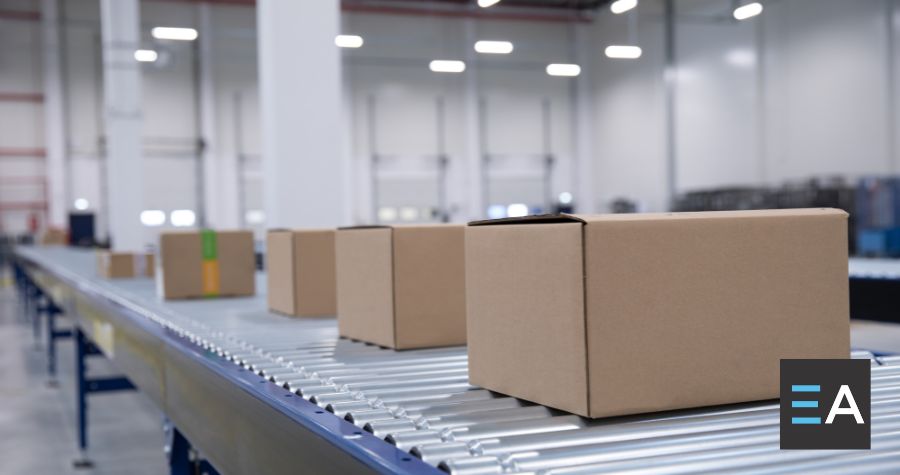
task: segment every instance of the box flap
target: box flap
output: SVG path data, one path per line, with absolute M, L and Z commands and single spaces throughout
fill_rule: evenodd
M 532 215 L 520 217 L 513 217 L 485 220 L 472 221 L 467 224 L 470 226 L 504 225 L 511 224 L 525 224 L 548 223 L 556 223 L 585 222 L 582 218 L 576 215 L 566 214 L 544 214 L 542 215 Z
M 343 230 L 354 230 L 377 229 L 389 229 L 391 226 L 383 225 L 359 225 L 355 226 L 340 227 L 336 229 Z
M 793 209 L 742 210 L 730 211 L 679 212 L 659 213 L 608 214 L 584 215 L 566 215 L 576 217 L 586 223 L 601 222 L 636 221 L 690 220 L 701 219 L 716 219 L 755 218 L 821 216 L 832 216 L 845 218 L 849 215 L 843 210 L 832 208 L 799 208 Z

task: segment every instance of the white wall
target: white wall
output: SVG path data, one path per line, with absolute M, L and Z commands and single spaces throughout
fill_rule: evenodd
M 763 15 L 740 23 L 730 18 L 730 2 L 723 0 L 677 1 L 676 68 L 670 76 L 675 83 L 675 181 L 678 192 L 732 185 L 775 184 L 817 176 L 843 176 L 852 180 L 861 175 L 898 173 L 896 117 L 898 113 L 896 72 L 890 80 L 891 60 L 896 71 L 898 20 L 890 31 L 888 14 L 891 0 L 774 0 L 766 2 Z M 645 210 L 666 210 L 665 64 L 662 1 L 644 0 L 639 9 L 639 43 L 644 49 L 643 57 L 635 61 L 613 61 L 600 58 L 595 72 L 597 193 L 601 210 L 612 197 L 623 196 L 637 200 Z M 626 38 L 626 19 L 605 12 L 596 23 L 597 57 L 604 46 Z
M 22 150 L 42 149 L 44 145 L 43 128 L 43 106 L 41 102 L 18 100 L 0 100 L 0 233 L 22 233 L 28 228 L 29 215 L 36 212 L 43 221 L 45 214 L 42 208 L 46 198 L 44 192 L 45 161 L 43 157 L 34 157 L 23 154 Z M 42 92 L 42 68 L 40 51 L 41 33 L 41 22 L 0 18 L 0 94 L 33 94 Z M 32 11 L 32 5 L 8 0 L 0 2 L 0 10 Z M 30 210 L 24 205 L 35 206 Z
M 425 211 L 438 205 L 435 155 L 439 148 L 436 102 L 444 100 L 444 148 L 450 162 L 446 183 L 451 219 L 459 221 L 481 217 L 483 204 L 474 202 L 482 151 L 494 157 L 488 168 L 486 205 L 520 202 L 542 206 L 543 101 L 550 103 L 550 151 L 557 159 L 550 195 L 576 190 L 574 103 L 589 101 L 593 119 L 589 130 L 594 196 L 586 198 L 601 212 L 617 197 L 636 199 L 644 211 L 663 210 L 668 207 L 665 44 L 662 0 L 643 0 L 637 11 L 637 38 L 644 55 L 635 61 L 606 59 L 603 47 L 629 41 L 628 18 L 601 10 L 587 37 L 590 95 L 576 96 L 572 79 L 548 77 L 543 71 L 547 62 L 574 61 L 573 26 L 566 24 L 468 20 L 453 18 L 344 14 L 343 30 L 366 37 L 364 48 L 344 51 L 346 137 L 355 175 L 355 220 L 366 223 L 377 219 L 372 184 L 378 183 L 378 206 L 415 209 L 419 220 L 435 219 Z M 731 21 L 729 0 L 679 0 L 675 35 L 677 66 L 668 76 L 675 82 L 675 183 L 679 192 L 726 185 L 774 184 L 812 176 L 898 173 L 900 134 L 895 132 L 900 103 L 896 90 L 900 57 L 900 13 L 891 31 L 888 19 L 889 0 L 770 0 L 761 16 L 745 22 Z M 261 232 L 265 223 L 247 223 L 246 216 L 262 209 L 256 56 L 255 13 L 248 7 L 213 5 L 211 62 L 214 121 L 213 145 L 216 178 L 226 184 L 209 222 L 220 227 L 250 225 Z M 159 64 L 145 66 L 146 207 L 168 210 L 196 207 L 196 92 L 193 44 L 155 44 L 148 31 L 154 25 L 197 26 L 197 5 L 163 2 L 142 2 L 145 43 L 164 50 Z M 104 228 L 102 181 L 98 9 L 96 0 L 66 0 L 66 105 L 71 179 L 69 202 L 83 196 L 99 212 L 99 230 Z M 39 24 L 0 20 L 0 91 L 40 88 Z M 43 143 L 40 105 L 3 102 L 0 106 L 0 146 L 38 147 Z M 513 40 L 516 52 L 508 57 L 474 55 L 470 50 L 473 39 Z M 470 56 L 469 71 L 459 75 L 431 73 L 426 64 L 432 58 L 461 59 Z M 37 161 L 1 159 L 0 176 L 42 173 Z M 4 185 L 0 201 L 26 194 Z M 372 180 L 372 153 L 380 154 L 377 182 Z M 24 214 L 12 220 L 24 227 Z M 369 143 L 372 124 L 376 143 Z

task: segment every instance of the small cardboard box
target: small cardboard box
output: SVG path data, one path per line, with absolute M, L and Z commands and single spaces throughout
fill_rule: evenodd
M 465 308 L 464 225 L 412 225 L 410 226 L 342 228 L 336 234 L 338 304 L 338 324 L 340 335 L 397 349 L 436 347 L 466 344 Z
M 267 297 L 270 310 L 289 315 L 308 316 L 335 315 L 337 311 L 335 245 L 335 230 L 270 230 L 267 235 Z
M 68 245 L 68 234 L 66 230 L 57 228 L 48 228 L 44 233 L 41 238 L 40 244 L 45 245 Z
M 156 270 L 158 293 L 166 299 L 176 299 L 223 296 L 248 296 L 255 294 L 255 254 L 252 231 L 222 231 L 202 230 L 204 231 L 166 232 L 160 235 L 160 240 L 158 264 L 160 268 Z
M 573 215 L 541 216 L 471 223 L 466 232 L 469 376 L 472 384 L 588 417 L 603 417 L 776 398 L 779 394 L 779 363 L 782 358 L 849 358 L 847 213 L 832 209 L 787 210 L 581 216 Z
M 154 277 L 154 255 L 150 254 L 104 251 L 97 251 L 97 261 L 98 275 L 107 279 L 116 278 Z

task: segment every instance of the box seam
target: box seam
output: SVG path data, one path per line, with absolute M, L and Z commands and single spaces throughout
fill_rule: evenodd
M 390 243 L 390 249 L 391 255 L 390 259 L 391 273 L 391 289 L 392 307 L 391 311 L 392 333 L 392 348 L 397 349 L 398 347 L 397 332 L 397 307 L 396 303 L 397 299 L 397 295 L 396 291 L 397 287 L 396 283 L 395 240 L 394 228 L 388 228 L 390 235 L 389 239 Z
M 582 314 L 585 372 L 586 394 L 586 403 L 585 412 L 591 417 L 593 416 L 591 408 L 592 408 L 590 368 L 589 346 L 588 321 L 587 282 L 587 260 L 586 258 L 587 250 L 585 245 L 587 225 L 582 223 L 581 230 L 581 245 L 582 267 L 582 277 L 581 281 L 582 291 L 582 303 L 583 307 Z
M 297 260 L 301 257 L 296 251 L 298 237 L 297 233 L 291 232 L 290 235 L 290 250 L 291 280 L 290 291 L 293 296 L 292 301 L 292 315 L 296 315 L 299 313 L 301 293 L 297 290 L 297 285 L 299 281 L 298 276 L 298 271 Z

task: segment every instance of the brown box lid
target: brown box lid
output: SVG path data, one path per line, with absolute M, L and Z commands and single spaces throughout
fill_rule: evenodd
M 774 398 L 778 396 L 778 365 L 781 358 L 846 358 L 849 354 L 849 338 L 846 212 L 830 209 L 804 209 L 731 212 L 675 213 L 588 216 L 568 215 L 472 223 L 467 232 L 470 379 L 475 384 L 587 416 L 600 417 Z
M 464 226 L 443 224 L 342 228 L 337 232 L 338 292 L 339 327 L 341 335 L 399 349 L 457 345 L 465 343 L 465 309 Z

